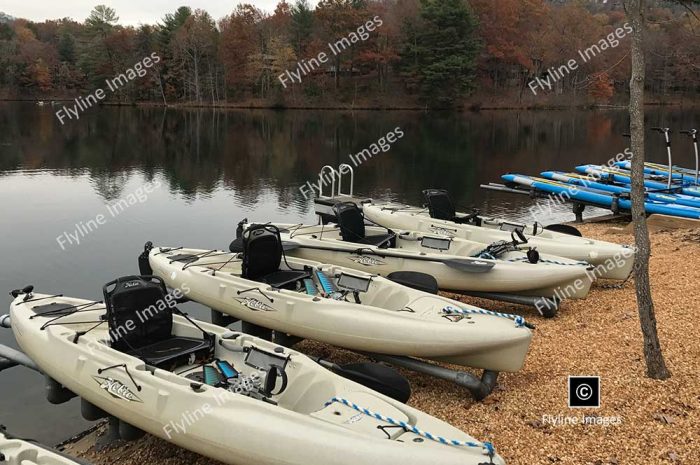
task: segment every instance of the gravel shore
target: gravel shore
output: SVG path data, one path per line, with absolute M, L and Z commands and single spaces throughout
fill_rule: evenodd
M 700 306 L 700 230 L 659 231 L 652 233 L 651 281 L 661 342 L 672 377 L 664 382 L 646 379 L 641 336 L 632 278 L 619 288 L 612 282 L 597 282 L 586 300 L 565 302 L 557 318 L 545 320 L 532 310 L 475 299 L 459 298 L 488 309 L 522 314 L 538 327 L 524 370 L 517 373 L 501 374 L 495 391 L 483 402 L 473 402 L 465 391 L 450 383 L 410 372 L 404 372 L 413 385 L 412 406 L 449 422 L 479 439 L 492 441 L 509 465 L 562 464 L 610 465 L 699 464 L 700 457 L 700 341 L 693 329 Z M 150 436 L 130 444 L 120 444 L 97 453 L 93 446 L 95 438 L 105 432 L 103 427 L 66 447 L 66 451 L 99 465 L 116 463 L 127 465 L 160 464 L 164 465 L 209 464 L 214 462 Z M 569 375 L 601 376 L 601 409 L 570 409 L 567 405 L 567 379 Z M 629 245 L 634 239 L 604 223 L 580 226 L 585 236 Z M 326 357 L 342 363 L 357 360 L 356 355 L 321 344 L 306 341 L 295 347 L 303 352 Z M 580 424 L 584 416 L 590 416 L 595 424 Z

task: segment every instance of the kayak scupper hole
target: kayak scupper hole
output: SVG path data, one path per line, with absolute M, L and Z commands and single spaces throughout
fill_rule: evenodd
M 342 414 L 342 412 L 338 411 L 334 411 L 333 414 L 337 416 L 341 416 Z
M 417 443 L 421 443 L 425 441 L 424 440 L 423 438 L 415 438 L 414 437 L 413 442 Z

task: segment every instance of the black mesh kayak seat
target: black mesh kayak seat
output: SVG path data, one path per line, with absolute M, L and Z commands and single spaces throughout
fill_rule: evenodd
M 285 288 L 311 276 L 307 270 L 281 270 L 280 266 L 284 255 L 279 229 L 272 225 L 252 225 L 243 232 L 243 250 L 242 273 L 243 278 L 266 283 L 275 288 Z
M 349 202 L 343 202 L 335 205 L 333 209 L 337 219 L 343 241 L 376 246 L 382 248 L 386 248 L 395 246 L 395 234 L 392 233 L 379 235 L 366 235 L 366 231 L 363 214 L 355 203 Z
M 166 288 L 162 279 L 155 276 L 127 276 L 115 280 L 104 285 L 103 291 L 109 330 L 113 348 L 141 359 L 149 365 L 165 369 L 189 363 L 195 360 L 205 360 L 210 358 L 214 350 L 213 337 L 207 336 L 201 339 L 197 338 L 174 336 L 172 332 L 173 328 L 173 312 L 179 312 L 174 305 L 174 300 L 166 298 Z
M 423 191 L 423 194 L 429 211 L 430 217 L 435 219 L 452 221 L 456 223 L 474 223 L 478 225 L 479 221 L 478 212 L 463 216 L 458 216 L 453 202 L 449 194 L 446 190 L 438 189 L 428 189 Z
M 432 294 L 438 294 L 439 289 L 437 281 L 432 275 L 418 272 L 408 271 L 396 271 L 398 272 L 393 272 L 387 275 L 387 279 L 402 285 L 418 290 Z

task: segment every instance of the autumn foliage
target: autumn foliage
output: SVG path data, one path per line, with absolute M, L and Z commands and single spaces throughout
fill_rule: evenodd
M 314 8 L 304 0 L 279 2 L 274 11 L 265 11 L 251 4 L 237 5 L 225 18 L 213 18 L 205 11 L 181 7 L 154 25 L 128 26 L 120 25 L 117 11 L 98 5 L 83 22 L 67 19 L 36 23 L 0 14 L 0 97 L 70 98 L 90 92 L 154 51 L 162 57 L 161 63 L 142 79 L 134 80 L 110 98 L 122 101 L 158 101 L 166 103 L 222 104 L 253 101 L 263 105 L 295 106 L 335 104 L 384 106 L 419 105 L 459 106 L 471 101 L 506 101 L 517 103 L 556 98 L 566 102 L 605 104 L 624 100 L 629 82 L 629 39 L 621 39 L 620 44 L 587 61 L 578 54 L 626 23 L 624 13 L 615 2 L 522 0 L 321 0 Z M 684 6 L 662 3 L 650 10 L 646 85 L 653 95 L 683 98 L 697 95 L 700 40 L 696 21 Z M 383 22 L 369 38 L 330 58 L 329 62 L 286 89 L 277 76 L 328 49 L 328 44 L 346 35 L 376 16 Z M 579 66 L 549 90 L 534 97 L 527 83 L 574 58 Z

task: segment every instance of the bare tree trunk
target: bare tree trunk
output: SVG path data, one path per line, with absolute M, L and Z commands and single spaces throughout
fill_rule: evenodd
M 162 98 L 163 98 L 164 105 L 167 106 L 167 102 L 166 97 L 164 91 L 162 80 L 162 77 L 160 71 L 159 69 L 156 77 L 158 81 Z
M 666 366 L 658 337 L 654 306 L 650 288 L 649 263 L 651 248 L 645 213 L 644 178 L 644 105 L 645 59 L 643 45 L 645 30 L 645 0 L 626 0 L 627 13 L 634 31 L 632 36 L 631 53 L 632 68 L 630 86 L 630 101 L 629 108 L 633 158 L 632 159 L 632 185 L 631 189 L 632 209 L 636 247 L 635 280 L 636 294 L 640 321 L 644 344 L 643 348 L 647 367 L 647 375 L 654 379 L 665 379 L 671 376 Z

